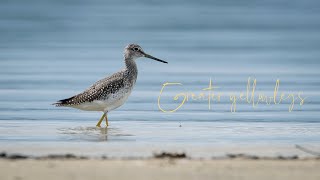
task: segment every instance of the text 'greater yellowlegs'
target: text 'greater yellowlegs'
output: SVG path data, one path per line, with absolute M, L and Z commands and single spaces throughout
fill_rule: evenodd
M 106 126 L 108 126 L 108 122 L 107 113 L 123 105 L 129 96 L 136 82 L 137 78 L 138 70 L 135 61 L 137 58 L 144 57 L 148 58 L 165 63 L 167 62 L 154 57 L 148 54 L 146 54 L 140 46 L 136 44 L 129 44 L 125 49 L 124 54 L 125 68 L 118 72 L 117 72 L 110 76 L 100 80 L 95 83 L 90 87 L 83 92 L 69 98 L 58 101 L 53 105 L 59 106 L 70 107 L 88 111 L 102 111 L 103 114 L 96 126 L 100 127 L 101 123 L 104 118 L 106 121 Z

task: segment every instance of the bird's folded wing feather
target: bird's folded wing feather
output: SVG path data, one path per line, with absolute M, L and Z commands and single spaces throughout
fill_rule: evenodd
M 122 72 L 119 72 L 115 74 L 106 78 L 100 80 L 93 84 L 93 85 L 83 92 L 79 94 L 66 99 L 62 99 L 53 105 L 60 106 L 72 106 L 81 104 L 87 102 L 92 102 L 92 101 L 101 99 L 106 98 L 107 95 L 115 93 L 122 87 L 124 86 L 124 81 L 122 77 Z

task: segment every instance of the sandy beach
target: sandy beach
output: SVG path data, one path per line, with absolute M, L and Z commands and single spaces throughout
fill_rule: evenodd
M 29 180 L 44 179 L 48 180 L 59 179 L 75 179 L 79 180 L 86 179 L 135 179 L 139 180 L 144 179 L 197 179 L 241 179 L 254 180 L 259 179 L 261 180 L 268 179 L 313 180 L 320 179 L 320 161 L 316 159 L 294 160 L 261 160 L 239 159 L 194 160 L 182 159 L 177 160 L 173 159 L 158 159 L 136 160 L 109 160 L 93 159 L 89 160 L 65 159 L 50 159 L 38 160 L 34 159 L 20 160 L 12 160 L 2 159 L 0 162 L 0 179 L 5 180 Z

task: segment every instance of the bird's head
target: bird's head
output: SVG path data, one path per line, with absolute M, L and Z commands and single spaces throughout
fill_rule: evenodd
M 135 60 L 136 59 L 141 57 L 145 57 L 151 59 L 164 63 L 168 63 L 167 62 L 160 59 L 154 57 L 144 52 L 142 48 L 137 44 L 130 44 L 126 46 L 124 54 L 126 58 L 130 58 Z

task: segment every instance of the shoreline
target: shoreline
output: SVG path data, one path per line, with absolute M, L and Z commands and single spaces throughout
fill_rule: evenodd
M 317 150 L 319 146 L 305 146 L 297 145 L 289 147 L 283 147 L 278 146 L 271 147 L 261 146 L 237 147 L 239 148 L 231 147 L 200 148 L 194 147 L 188 147 L 180 148 L 182 147 L 168 148 L 155 147 L 153 148 L 133 147 L 129 150 L 122 151 L 119 155 L 116 153 L 124 148 L 118 147 L 109 147 L 108 149 L 100 148 L 95 148 L 93 153 L 92 148 L 86 149 L 82 147 L 76 148 L 63 148 L 55 149 L 47 147 L 43 148 L 38 146 L 37 148 L 26 146 L 23 149 L 20 144 L 20 148 L 15 147 L 13 148 L 3 148 L 0 152 L 0 159 L 111 159 L 122 160 L 131 159 L 140 160 L 158 158 L 191 159 L 195 160 L 202 159 L 208 160 L 217 159 L 235 159 L 235 158 L 252 159 L 320 159 L 320 152 Z
M 7 144 L 0 148 L 0 158 L 2 157 L 1 153 L 9 156 L 12 155 L 20 155 L 30 157 L 41 157 L 55 155 L 64 155 L 69 154 L 73 156 L 82 156 L 88 158 L 102 158 L 123 159 L 140 159 L 151 158 L 158 154 L 164 153 L 175 154 L 185 154 L 186 157 L 193 159 L 210 159 L 231 157 L 240 155 L 252 158 L 281 158 L 290 157 L 294 159 L 301 158 L 307 158 L 320 157 L 319 144 L 289 145 L 277 145 L 267 146 L 267 144 L 259 145 L 220 145 L 215 146 L 207 145 L 202 145 L 196 146 L 180 144 L 163 146 L 164 145 L 156 145 L 140 144 L 129 147 L 130 149 L 126 148 L 126 144 L 119 143 L 108 145 L 110 144 L 98 143 L 93 145 L 90 143 L 85 145 L 81 144 L 43 144 L 30 144 L 24 143 L 22 144 Z
M 224 156 L 217 156 L 209 158 L 196 158 L 188 156 L 186 153 L 168 152 L 163 151 L 159 153 L 154 153 L 152 157 L 109 157 L 105 155 L 92 157 L 94 156 L 77 155 L 70 153 L 51 154 L 45 155 L 30 155 L 19 153 L 12 153 L 0 152 L 0 160 L 141 160 L 164 159 L 170 159 L 177 160 L 175 159 L 196 160 L 230 160 L 234 159 L 255 160 L 320 160 L 320 156 L 315 155 L 313 156 L 308 156 L 288 155 L 268 156 L 264 156 L 252 155 L 244 153 L 228 153 Z

